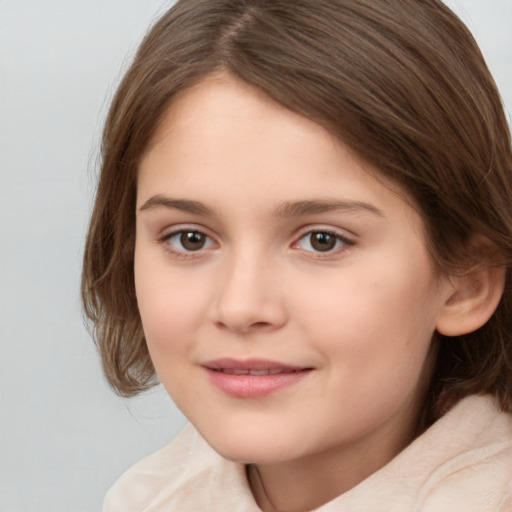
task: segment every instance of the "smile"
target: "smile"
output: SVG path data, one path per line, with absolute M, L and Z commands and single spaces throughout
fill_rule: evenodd
M 257 370 L 252 370 L 230 369 L 219 369 L 217 370 L 213 369 L 213 371 L 217 371 L 228 374 L 235 375 L 251 375 L 256 376 L 275 375 L 287 373 L 294 373 L 302 370 L 289 370 L 279 369 Z
M 262 360 L 250 360 L 242 361 L 231 359 L 220 359 L 214 361 L 210 361 L 202 365 L 206 371 L 213 386 L 224 394 L 237 398 L 260 398 L 274 393 L 300 382 L 305 377 L 311 373 L 312 369 L 287 365 L 277 362 Z

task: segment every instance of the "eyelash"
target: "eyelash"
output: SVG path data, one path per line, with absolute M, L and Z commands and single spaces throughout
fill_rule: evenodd
M 158 242 L 165 246 L 166 250 L 176 257 L 185 259 L 197 257 L 206 249 L 214 245 L 217 245 L 214 240 L 200 229 L 183 227 L 164 234 L 158 239 Z M 209 243 L 209 247 L 199 247 L 197 250 L 177 249 L 171 245 L 170 241 L 175 237 L 182 237 L 187 234 L 192 234 L 199 235 L 205 238 L 205 243 Z
M 309 237 L 309 244 L 312 248 L 312 250 L 302 249 L 306 252 L 312 255 L 309 257 L 320 258 L 327 258 L 345 251 L 351 246 L 355 245 L 355 241 L 345 235 L 343 235 L 332 229 L 322 227 L 315 229 L 309 229 L 303 232 L 292 246 L 294 248 L 301 248 L 298 247 L 301 242 Z M 312 235 L 319 235 L 333 237 L 335 245 L 334 247 L 324 251 L 314 250 L 312 243 Z M 342 246 L 339 246 L 340 242 Z
M 157 241 L 165 246 L 166 250 L 176 257 L 186 259 L 200 256 L 203 252 L 218 244 L 208 235 L 201 229 L 183 227 L 164 234 Z M 326 258 L 337 254 L 346 250 L 355 244 L 354 240 L 331 229 L 309 229 L 301 233 L 298 239 L 290 247 L 300 249 L 299 244 L 309 236 L 309 245 L 312 249 L 301 249 L 305 252 L 315 256 L 309 257 Z M 182 237 L 187 234 L 204 237 L 206 248 L 204 245 L 195 250 L 187 249 L 183 247 L 183 239 L 178 242 L 182 245 L 182 249 L 177 249 L 171 245 L 170 241 L 175 237 Z M 314 235 L 320 235 L 334 238 L 335 246 L 324 251 L 314 249 L 311 237 Z

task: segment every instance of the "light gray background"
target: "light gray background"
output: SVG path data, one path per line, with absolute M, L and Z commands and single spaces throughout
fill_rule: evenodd
M 82 324 L 78 295 L 81 254 L 95 176 L 100 127 L 113 89 L 148 25 L 173 2 L 157 0 L 0 0 L 0 512 L 99 512 L 104 491 L 128 465 L 172 439 L 185 422 L 160 388 L 132 401 L 115 397 L 103 380 L 94 348 Z M 512 105 L 512 0 L 450 0 L 479 41 L 510 112 Z

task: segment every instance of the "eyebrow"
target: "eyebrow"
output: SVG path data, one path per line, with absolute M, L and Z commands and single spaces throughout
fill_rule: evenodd
M 284 202 L 278 207 L 275 214 L 279 217 L 290 217 L 307 215 L 311 215 L 335 211 L 357 212 L 368 213 L 381 217 L 385 217 L 384 213 L 380 209 L 373 205 L 365 202 L 357 201 L 347 201 L 332 199 L 327 199 L 323 200 L 307 200 L 292 202 Z
M 287 201 L 280 204 L 276 209 L 273 215 L 276 217 L 285 218 L 319 214 L 333 211 L 337 211 L 369 213 L 381 217 L 385 217 L 384 213 L 377 207 L 369 203 L 358 201 L 348 201 L 331 199 L 315 200 Z M 178 199 L 158 194 L 147 200 L 138 210 L 143 211 L 153 210 L 161 208 L 179 210 L 188 213 L 207 216 L 214 216 L 213 210 L 201 202 L 185 199 Z
M 213 216 L 213 211 L 202 203 L 201 202 L 185 199 L 177 199 L 160 195 L 155 195 L 149 199 L 140 207 L 139 211 L 155 210 L 159 208 L 174 209 L 193 214 L 209 216 Z

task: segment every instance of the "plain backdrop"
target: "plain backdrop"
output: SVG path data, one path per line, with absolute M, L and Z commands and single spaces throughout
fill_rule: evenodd
M 137 399 L 125 400 L 115 396 L 103 379 L 95 349 L 83 325 L 79 301 L 79 287 L 81 255 L 97 170 L 99 133 L 112 92 L 147 27 L 173 2 L 158 0 L 0 0 L 0 512 L 99 512 L 104 492 L 127 466 L 171 440 L 185 421 L 159 387 Z M 510 112 L 512 103 L 512 0 L 449 0 L 477 37 Z

